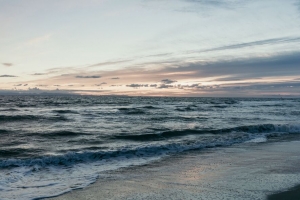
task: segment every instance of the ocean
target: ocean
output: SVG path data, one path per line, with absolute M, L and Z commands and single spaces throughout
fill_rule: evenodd
M 17 199 L 28 200 L 56 196 L 78 188 L 82 188 L 96 181 L 99 173 L 120 168 L 146 164 L 182 152 L 212 148 L 225 147 L 235 144 L 267 142 L 271 138 L 275 137 L 279 140 L 288 134 L 300 134 L 300 99 L 260 98 L 200 98 L 168 97 L 137 97 L 115 96 L 48 96 L 44 95 L 36 96 L 0 96 L 0 200 Z

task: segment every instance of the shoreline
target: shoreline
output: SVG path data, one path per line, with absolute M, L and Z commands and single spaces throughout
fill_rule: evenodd
M 176 155 L 142 166 L 135 166 L 107 172 L 99 175 L 98 180 L 94 183 L 85 188 L 72 191 L 56 197 L 46 199 L 56 200 L 107 199 L 206 199 L 262 199 L 277 200 L 275 196 L 282 194 L 291 196 L 290 191 L 294 191 L 294 189 L 288 190 L 289 194 L 285 192 L 280 192 L 292 188 L 300 183 L 300 169 L 296 166 L 300 166 L 300 160 L 298 154 L 300 150 L 300 140 L 298 136 L 295 140 L 285 139 L 287 140 L 273 142 L 240 144 L 227 147 L 223 147 L 215 149 L 197 150 L 186 152 Z M 296 191 L 300 191 L 298 186 Z

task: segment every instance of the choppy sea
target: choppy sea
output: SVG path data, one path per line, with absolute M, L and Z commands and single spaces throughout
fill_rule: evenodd
M 226 146 L 239 143 L 258 142 L 265 142 L 273 136 L 279 139 L 285 135 L 300 133 L 300 99 L 232 98 L 183 98 L 161 97 L 77 96 L 0 96 L 0 199 L 17 199 L 28 200 L 54 196 L 76 189 L 84 187 L 94 182 L 100 172 L 136 165 L 140 165 L 185 151 Z

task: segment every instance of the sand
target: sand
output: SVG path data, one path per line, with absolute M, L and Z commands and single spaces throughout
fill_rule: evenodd
M 299 196 L 299 187 L 292 189 L 289 194 L 283 193 L 300 183 L 300 138 L 291 140 L 287 140 L 279 142 L 255 143 L 240 144 L 224 148 L 192 151 L 173 156 L 147 165 L 127 168 L 100 174 L 97 182 L 83 189 L 75 190 L 71 192 L 51 199 L 54 200 L 79 200 L 118 199 L 207 199 L 226 199 L 230 200 L 235 199 L 249 200 L 262 199 L 268 199 L 273 200 L 282 199 L 282 195 L 291 195 L 286 197 L 291 197 L 295 194 Z

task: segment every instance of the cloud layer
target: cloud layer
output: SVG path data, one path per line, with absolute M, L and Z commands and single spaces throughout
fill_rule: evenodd
M 1 78 L 5 78 L 18 77 L 13 75 L 8 75 L 4 74 L 6 75 L 0 75 Z

